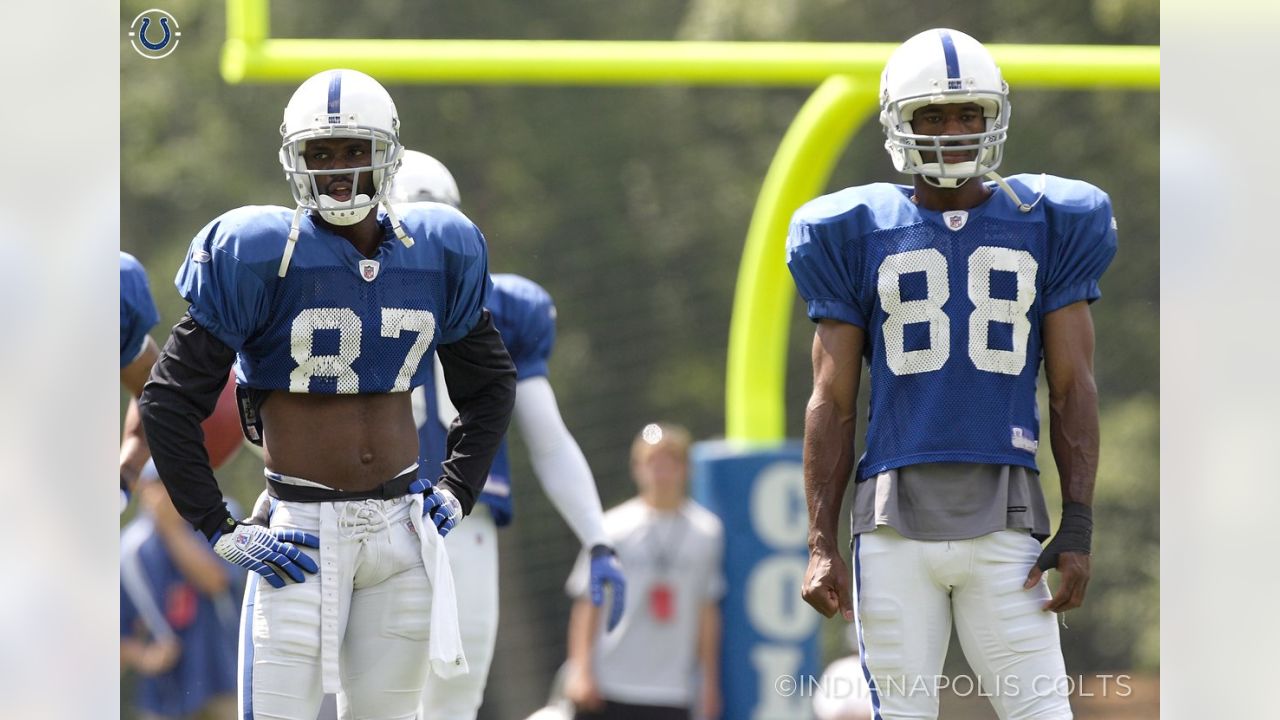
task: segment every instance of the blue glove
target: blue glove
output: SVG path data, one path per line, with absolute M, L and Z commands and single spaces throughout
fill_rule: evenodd
M 240 523 L 228 517 L 223 526 L 211 541 L 214 552 L 227 561 L 258 573 L 273 587 L 278 589 L 286 586 L 282 573 L 297 583 L 305 582 L 303 572 L 318 573 L 318 566 L 313 558 L 298 549 L 295 544 L 318 549 L 320 545 L 318 536 L 297 530 L 283 529 L 271 530 L 262 526 Z
M 626 583 L 621 566 L 613 549 L 607 545 L 597 544 L 591 548 L 590 573 L 589 586 L 592 603 L 598 607 L 604 606 L 604 584 L 611 585 L 612 602 L 606 626 L 606 631 L 612 631 L 620 621 L 625 607 Z
M 423 516 L 431 519 L 441 537 L 446 536 L 464 517 L 460 503 L 450 490 L 440 485 L 431 486 L 425 479 L 419 478 L 413 481 L 408 488 L 410 493 L 424 493 L 424 499 Z

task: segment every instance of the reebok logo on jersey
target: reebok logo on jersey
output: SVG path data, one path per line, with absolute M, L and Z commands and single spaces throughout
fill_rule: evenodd
M 207 251 L 201 250 L 197 250 L 193 252 L 192 261 L 196 263 L 205 263 L 211 261 L 211 256 Z
M 1038 448 L 1038 442 L 1033 435 L 1028 429 L 1017 426 L 1011 426 L 1011 443 L 1015 448 L 1035 454 Z

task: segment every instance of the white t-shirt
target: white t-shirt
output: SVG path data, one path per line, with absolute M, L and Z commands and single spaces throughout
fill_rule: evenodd
M 722 567 L 724 532 L 720 519 L 690 499 L 675 511 L 658 511 L 636 497 L 604 513 L 604 530 L 616 551 L 627 579 L 626 606 L 622 620 L 612 633 L 599 632 L 593 654 L 593 666 L 601 696 L 609 700 L 631 704 L 690 707 L 696 686 L 698 623 L 703 606 L 720 600 L 726 591 Z M 570 597 L 580 598 L 588 595 L 589 555 L 582 552 L 565 586 Z

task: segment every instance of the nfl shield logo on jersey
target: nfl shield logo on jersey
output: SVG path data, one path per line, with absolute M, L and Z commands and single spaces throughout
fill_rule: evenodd
M 372 281 L 377 277 L 379 269 L 379 262 L 372 260 L 361 260 L 359 263 L 361 277 L 366 281 Z
M 967 222 L 968 212 L 963 210 L 951 211 L 943 213 L 948 228 L 953 231 L 957 231 L 963 228 Z

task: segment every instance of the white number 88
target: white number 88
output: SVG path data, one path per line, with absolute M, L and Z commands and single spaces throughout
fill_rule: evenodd
M 887 256 L 878 270 L 877 281 L 880 303 L 888 316 L 882 326 L 887 366 L 896 376 L 941 370 L 950 356 L 950 319 L 943 309 L 950 295 L 946 258 L 937 249 L 922 249 Z M 968 355 L 978 370 L 1018 376 L 1025 367 L 1031 325 L 1028 313 L 1036 297 L 1035 279 L 1039 264 L 1029 252 L 1002 247 L 980 246 L 968 258 L 968 297 L 975 307 L 969 318 Z M 1015 273 L 1017 289 L 1016 298 L 1012 300 L 991 297 L 990 279 L 992 270 Z M 926 296 L 921 299 L 904 301 L 901 297 L 900 275 L 924 271 L 926 280 Z M 905 350 L 905 326 L 911 323 L 928 323 L 929 347 L 917 350 Z M 989 330 L 991 321 L 1012 325 L 1012 350 L 989 348 Z

